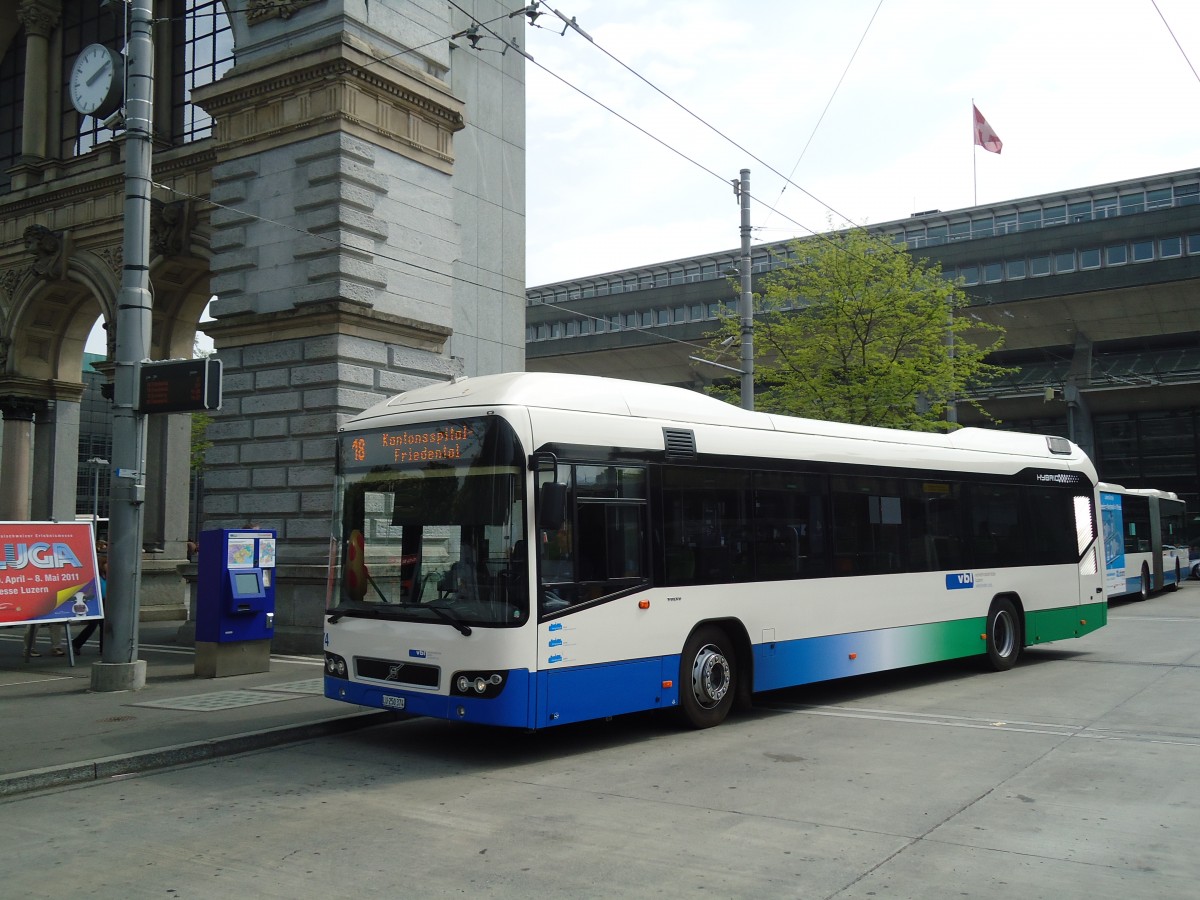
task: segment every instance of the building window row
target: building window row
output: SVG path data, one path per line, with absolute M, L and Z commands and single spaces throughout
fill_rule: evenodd
M 1088 198 L 1067 202 L 1043 202 L 1034 208 L 999 214 L 981 211 L 957 222 L 932 223 L 907 221 L 902 229 L 885 232 L 895 241 L 915 249 L 1118 216 L 1200 203 L 1200 181 L 1146 190 L 1120 190 L 1109 196 Z M 652 272 L 621 273 L 575 284 L 560 284 L 527 292 L 527 305 L 552 304 L 730 277 L 736 274 L 739 258 L 732 256 L 722 259 L 687 261 Z M 1074 263 L 1080 269 L 1182 255 L 1167 247 L 1155 252 L 1152 240 L 1134 243 L 1124 251 L 1114 246 L 1109 257 L 1106 247 L 1104 262 L 1092 264 L 1092 253 Z M 752 273 L 757 274 L 797 262 L 795 251 L 784 243 L 756 251 L 752 257 Z M 1077 269 L 1057 267 L 1044 256 L 1026 263 L 1012 263 L 1011 272 L 989 280 L 1044 275 Z
M 980 212 L 958 221 L 933 224 L 907 221 L 902 229 L 888 232 L 896 242 L 906 244 L 909 250 L 1068 224 L 1072 224 L 1173 207 L 1200 204 L 1200 181 L 1149 190 L 1120 191 L 1110 196 L 1082 199 L 1070 202 L 1046 202 L 1029 209 L 1000 214 Z
M 1099 269 L 1180 257 L 1184 255 L 1200 255 L 1200 233 L 1184 236 L 1175 236 L 1115 243 L 1099 246 L 1058 251 L 1029 257 L 964 264 L 944 272 L 947 278 L 960 278 L 965 286 L 969 286 Z
M 627 273 L 597 278 L 587 283 L 555 286 L 527 292 L 527 306 L 568 302 L 644 290 L 733 277 L 737 277 L 740 260 L 734 256 L 722 261 L 686 262 L 656 273 Z M 795 251 L 785 245 L 778 245 L 753 254 L 751 260 L 752 275 L 795 263 Z
M 1173 236 L 1057 251 L 1034 256 L 965 264 L 944 270 L 943 274 L 950 279 L 961 279 L 965 287 L 1079 272 L 1195 255 L 1200 255 L 1200 232 L 1183 236 Z M 633 329 L 660 327 L 700 321 L 711 321 L 720 317 L 722 305 L 728 315 L 738 315 L 738 300 L 627 311 L 596 317 L 579 316 L 560 321 L 532 324 L 527 327 L 526 342 L 560 339 Z M 529 305 L 540 305 L 541 301 L 534 301 Z
M 526 333 L 527 342 L 561 339 L 628 330 L 636 330 L 682 324 L 687 322 L 714 321 L 721 317 L 723 308 L 725 315 L 736 315 L 738 311 L 738 300 L 727 300 L 622 312 L 600 316 L 586 317 L 582 316 L 561 321 L 545 322 L 528 325 Z

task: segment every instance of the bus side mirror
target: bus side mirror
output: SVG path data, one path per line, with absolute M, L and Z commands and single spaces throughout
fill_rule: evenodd
M 537 528 L 554 532 L 563 526 L 566 518 L 567 485 L 560 482 L 551 482 L 541 485 L 539 493 L 538 518 Z

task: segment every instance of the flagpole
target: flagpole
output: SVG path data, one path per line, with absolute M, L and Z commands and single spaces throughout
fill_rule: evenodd
M 972 145 L 973 177 L 973 205 L 977 207 L 977 153 L 975 149 L 976 144 L 973 138 Z M 972 98 L 972 132 L 974 136 L 975 122 L 975 109 L 974 98 Z

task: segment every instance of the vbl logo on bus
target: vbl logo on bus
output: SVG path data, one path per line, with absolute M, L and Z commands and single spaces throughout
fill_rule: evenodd
M 946 575 L 946 590 L 967 589 L 974 587 L 974 577 L 972 573 L 968 572 L 952 573 Z

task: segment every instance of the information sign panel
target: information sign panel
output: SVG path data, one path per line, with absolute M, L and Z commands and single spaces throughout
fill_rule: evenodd
M 219 409 L 221 404 L 222 363 L 219 359 L 206 358 L 142 363 L 140 367 L 140 386 L 138 411 L 144 414 L 188 412 Z

